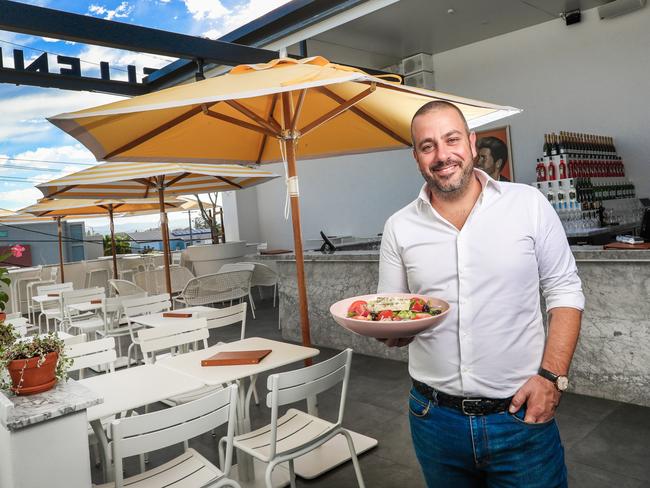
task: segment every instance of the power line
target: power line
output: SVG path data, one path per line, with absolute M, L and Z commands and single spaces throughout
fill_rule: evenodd
M 13 168 L 21 170 L 38 171 L 50 172 L 53 171 L 60 171 L 60 169 L 58 168 L 47 168 L 32 166 L 28 166 L 14 165 L 10 163 L 3 163 L 5 164 L 0 163 L 0 169 L 5 168 Z

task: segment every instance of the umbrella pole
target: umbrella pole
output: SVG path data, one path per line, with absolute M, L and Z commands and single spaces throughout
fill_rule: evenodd
M 304 261 L 300 219 L 299 198 L 297 191 L 294 194 L 290 193 L 290 198 L 294 243 L 294 247 L 298 285 L 299 303 L 299 307 L 301 323 L 302 341 L 303 345 L 311 348 L 310 329 L 304 267 Z M 297 177 L 296 164 L 295 146 L 296 142 L 295 139 L 288 139 L 286 143 L 288 178 Z
M 193 244 L 192 227 L 191 212 L 192 211 L 188 210 L 188 218 L 189 230 L 190 246 L 194 245 Z
M 57 220 L 58 242 L 59 250 L 60 272 L 60 283 L 64 283 L 65 279 L 64 274 L 64 263 L 63 259 L 62 238 L 62 230 L 61 217 L 58 217 Z
M 113 212 L 114 212 L 113 206 L 111 203 L 108 207 L 110 224 L 111 246 L 112 251 L 113 271 L 114 275 L 114 279 L 118 279 L 118 275 L 116 255 L 116 245 L 114 229 L 114 216 Z
M 221 232 L 221 242 L 224 243 L 226 242 L 225 231 L 223 213 L 223 208 L 221 208 L 219 212 L 220 216 Z
M 171 280 L 169 260 L 170 261 L 169 235 L 167 216 L 165 211 L 164 194 L 164 188 L 161 184 L 158 189 L 159 203 L 160 211 L 161 229 L 163 242 L 164 261 L 166 288 L 173 305 L 172 296 Z

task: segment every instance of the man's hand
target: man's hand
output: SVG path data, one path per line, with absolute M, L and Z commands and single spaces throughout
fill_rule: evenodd
M 414 339 L 414 337 L 410 337 L 406 338 L 397 338 L 385 339 L 379 338 L 375 339 L 385 344 L 387 347 L 402 347 L 407 345 L 411 343 Z
M 523 404 L 526 404 L 526 412 L 524 422 L 539 423 L 550 420 L 554 416 L 556 408 L 560 400 L 561 394 L 552 382 L 538 375 L 534 375 L 517 391 L 512 400 L 509 409 L 510 413 L 515 413 L 520 409 Z

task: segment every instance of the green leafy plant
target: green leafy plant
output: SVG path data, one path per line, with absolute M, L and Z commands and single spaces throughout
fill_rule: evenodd
M 41 366 L 45 361 L 47 354 L 55 352 L 59 354 L 55 372 L 55 377 L 59 380 L 67 380 L 67 372 L 73 361 L 72 359 L 67 357 L 65 353 L 65 343 L 54 333 L 20 340 L 12 325 L 2 322 L 0 326 L 0 389 L 9 390 L 12 385 L 8 372 L 8 367 L 11 361 L 27 359 L 38 357 L 37 367 Z M 23 367 L 17 388 L 20 388 L 25 367 Z

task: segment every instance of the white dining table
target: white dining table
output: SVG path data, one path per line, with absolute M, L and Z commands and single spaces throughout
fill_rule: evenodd
M 172 323 L 176 323 L 180 320 L 185 320 L 184 318 L 174 317 L 164 317 L 163 314 L 167 312 L 156 313 L 143 315 L 132 317 L 130 321 L 144 326 L 153 328 L 158 327 L 162 327 Z M 208 328 L 210 328 L 209 321 L 215 317 L 215 310 L 219 310 L 210 307 L 202 306 L 195 306 L 175 310 L 170 313 L 192 313 L 192 318 L 206 318 L 208 322 Z M 216 317 L 219 316 L 217 312 Z
M 112 473 L 110 469 L 108 443 L 105 432 L 101 424 L 102 419 L 125 412 L 175 396 L 184 394 L 200 388 L 205 385 L 202 381 L 170 368 L 164 368 L 156 364 L 148 364 L 82 379 L 77 382 L 95 392 L 103 398 L 104 403 L 88 408 L 87 414 L 88 419 L 101 445 L 101 452 L 105 476 L 109 482 L 112 478 Z
M 252 385 L 259 374 L 313 357 L 320 353 L 318 349 L 257 337 L 252 337 L 232 342 L 214 345 L 208 348 L 162 359 L 156 362 L 156 365 L 190 376 L 208 385 L 218 385 L 236 381 L 240 383 L 238 407 L 238 434 L 251 431 L 249 406 L 252 393 Z M 263 487 L 265 465 L 242 452 L 237 452 L 238 465 L 233 466 L 231 476 L 239 481 L 241 487 Z M 269 348 L 272 352 L 256 364 L 202 367 L 201 361 L 219 352 L 226 351 L 260 350 Z M 288 470 L 283 466 L 278 466 L 273 472 L 273 486 L 286 486 L 290 483 Z M 243 384 L 246 378 L 251 378 L 251 383 L 247 389 Z

